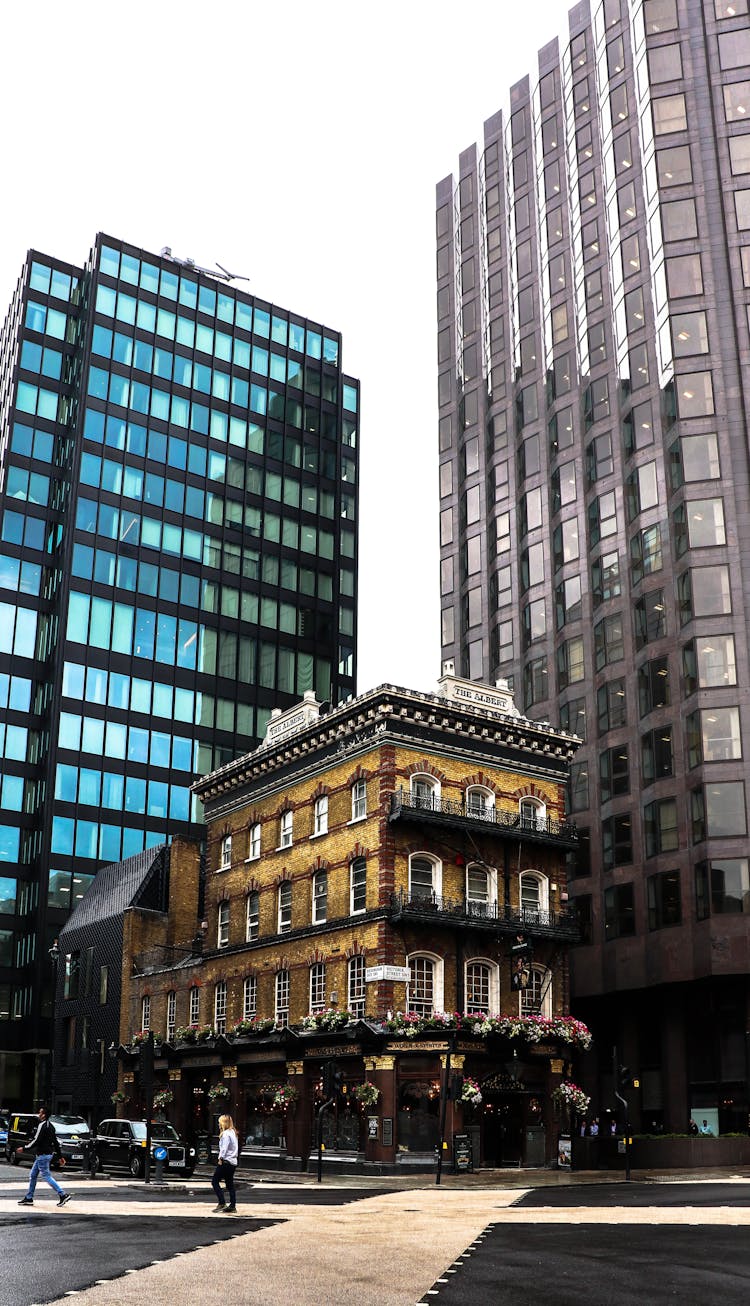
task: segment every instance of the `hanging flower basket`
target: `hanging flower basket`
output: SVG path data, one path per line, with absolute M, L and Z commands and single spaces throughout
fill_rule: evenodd
M 296 1103 L 299 1097 L 299 1090 L 295 1085 L 284 1083 L 275 1084 L 271 1083 L 262 1088 L 262 1096 L 270 1100 L 274 1110 L 286 1111 L 287 1107 Z
M 474 1106 L 479 1106 L 482 1102 L 483 1098 L 481 1090 L 477 1081 L 470 1077 L 464 1077 L 460 1100 L 463 1103 Z
M 552 1093 L 552 1100 L 555 1107 L 559 1110 L 566 1110 L 578 1113 L 580 1115 L 585 1115 L 589 1109 L 591 1098 L 579 1087 L 570 1081 L 562 1081 Z
M 352 1095 L 357 1102 L 362 1105 L 368 1107 L 372 1107 L 376 1105 L 380 1097 L 380 1091 L 376 1086 L 368 1081 L 366 1081 L 353 1087 Z
M 123 1090 L 116 1090 L 111 1095 L 110 1101 L 115 1105 L 127 1103 L 130 1099 L 128 1095 Z
M 154 1094 L 153 1103 L 156 1108 L 165 1108 L 172 1104 L 174 1100 L 174 1095 L 172 1091 L 168 1089 L 158 1091 Z
M 216 1084 L 209 1089 L 207 1094 L 208 1098 L 211 1102 L 224 1101 L 230 1097 L 230 1088 L 224 1084 Z

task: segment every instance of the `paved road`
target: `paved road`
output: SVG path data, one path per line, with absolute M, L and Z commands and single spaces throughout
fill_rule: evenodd
M 74 1215 L 70 1206 L 63 1212 L 51 1211 L 43 1213 L 36 1205 L 33 1209 L 19 1210 L 17 1215 L 4 1215 L 2 1222 L 2 1269 L 0 1273 L 0 1306 L 32 1306 L 57 1300 L 61 1296 L 203 1247 L 268 1227 L 273 1221 L 221 1216 L 154 1221 L 144 1216 Z
M 453 1264 L 420 1300 L 425 1306 L 514 1306 L 531 1301 L 536 1306 L 580 1306 L 584 1301 L 596 1306 L 675 1306 L 746 1306 L 750 1298 L 750 1275 L 748 1251 L 748 1228 L 695 1228 L 667 1226 L 579 1224 L 570 1226 L 495 1225 L 490 1226 L 467 1250 L 469 1254 Z
M 750 1207 L 750 1183 L 715 1183 L 594 1184 L 577 1187 L 535 1189 L 519 1197 L 515 1203 L 516 1207 L 530 1208 L 549 1207 L 559 1208 L 660 1207 Z

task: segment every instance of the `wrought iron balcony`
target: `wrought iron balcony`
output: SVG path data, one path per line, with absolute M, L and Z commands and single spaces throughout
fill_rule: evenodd
M 508 905 L 456 900 L 430 893 L 408 892 L 400 890 L 391 895 L 390 912 L 392 921 L 418 921 L 433 925 L 442 924 L 497 934 L 515 934 L 521 932 L 532 937 L 551 938 L 574 943 L 580 941 L 580 928 L 576 908 L 568 908 L 559 912 L 530 908 L 511 909 Z
M 419 796 L 402 789 L 392 792 L 389 818 L 391 822 L 398 820 L 441 825 L 484 832 L 504 837 L 556 844 L 568 848 L 577 847 L 578 837 L 576 826 L 572 823 L 501 810 L 494 807 L 454 801 L 430 795 Z

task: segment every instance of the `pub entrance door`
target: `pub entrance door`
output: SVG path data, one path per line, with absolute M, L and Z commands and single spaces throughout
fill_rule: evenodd
M 482 1154 L 484 1167 L 521 1166 L 523 1151 L 524 1095 L 518 1092 L 492 1094 L 492 1099 L 485 1103 L 482 1118 Z

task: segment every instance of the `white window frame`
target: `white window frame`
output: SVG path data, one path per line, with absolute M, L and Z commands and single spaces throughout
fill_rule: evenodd
M 250 826 L 249 831 L 248 856 L 246 860 L 249 862 L 259 859 L 261 854 L 261 824 L 257 822 Z
M 410 778 L 410 797 L 414 806 L 429 809 L 439 805 L 441 790 L 440 782 L 433 776 L 427 773 L 415 773 Z
M 542 800 L 526 795 L 519 800 L 519 823 L 521 828 L 532 829 L 545 829 L 547 820 L 546 805 Z M 530 808 L 534 808 L 534 816 L 530 812 Z
M 166 1038 L 169 1043 L 173 1040 L 176 1027 L 176 991 L 170 990 L 167 995 L 166 1022 Z
M 224 948 L 229 945 L 230 902 L 225 899 L 218 903 L 217 920 L 217 948 Z
M 522 919 L 527 920 L 531 923 L 538 923 L 540 914 L 549 912 L 549 881 L 546 875 L 539 871 L 527 868 L 520 873 L 519 880 L 519 906 Z M 536 904 L 525 906 L 523 900 L 524 882 L 536 883 L 538 887 L 538 900 Z
M 290 932 L 292 926 L 291 922 L 292 916 L 292 885 L 290 880 L 284 880 L 279 884 L 277 894 L 277 927 L 278 933 Z
M 192 1026 L 199 1024 L 200 1012 L 200 989 L 197 985 L 190 988 L 189 997 L 189 1024 Z
M 226 1033 L 227 998 L 227 986 L 226 981 L 221 980 L 216 983 L 214 993 L 214 1027 L 218 1033 Z
M 364 1018 L 366 1011 L 366 983 L 365 979 L 366 959 L 364 955 L 358 954 L 349 959 L 347 970 L 347 1006 L 352 1015 L 360 1019 Z
M 357 857 L 352 860 L 350 864 L 350 915 L 361 914 L 366 911 L 367 889 L 367 863 L 365 857 Z M 354 878 L 355 868 L 364 870 L 364 886 L 365 906 L 355 908 L 355 891 Z
M 485 786 L 473 785 L 465 791 L 465 806 L 466 814 L 476 819 L 494 820 L 495 802 L 495 793 Z M 480 805 L 478 799 L 482 800 Z
M 442 890 L 442 861 L 433 854 L 420 851 L 409 855 L 408 888 L 410 901 L 414 896 L 412 886 L 412 865 L 414 861 L 425 861 L 431 863 L 433 868 L 431 897 L 433 901 L 441 896 Z M 418 894 L 417 897 L 427 898 L 427 894 Z
M 465 897 L 468 913 L 478 915 L 496 915 L 498 899 L 498 873 L 496 868 L 485 866 L 475 862 L 469 862 L 466 867 L 465 886 Z M 486 910 L 482 910 L 486 905 L 479 899 L 473 898 L 470 893 L 470 875 L 472 871 L 483 873 L 487 878 L 487 895 Z
M 367 787 L 365 779 L 358 779 L 351 787 L 351 823 L 366 819 L 367 814 Z
M 150 995 L 146 994 L 142 996 L 141 1029 L 144 1032 L 148 1032 L 151 1027 L 151 999 Z
M 279 830 L 279 849 L 290 848 L 293 843 L 293 810 L 287 810 L 281 814 Z
M 314 873 L 312 880 L 312 923 L 325 923 L 327 919 L 328 877 L 326 870 L 322 869 Z
M 487 1014 L 494 1014 L 500 1011 L 500 973 L 498 964 L 489 958 L 481 956 L 477 956 L 466 959 L 464 970 L 464 976 L 465 1008 L 467 1012 L 478 1011 L 483 1011 L 483 1008 L 470 1001 L 469 994 L 470 981 L 469 976 L 470 968 L 474 966 L 481 966 L 488 969 L 488 1005 Z
M 319 837 L 328 833 L 328 795 L 320 795 L 315 801 L 314 806 L 313 837 Z
M 243 1020 L 251 1020 L 255 1018 L 257 1014 L 257 976 L 247 976 L 243 983 Z
M 519 992 L 519 1015 L 538 1014 L 547 1019 L 552 1017 L 552 991 L 553 987 L 551 973 L 546 966 L 532 964 L 530 968 L 530 986 Z M 541 1006 L 537 1005 L 539 997 L 542 993 Z
M 284 1028 L 288 1027 L 289 1013 L 289 1003 L 290 979 L 288 970 L 281 970 L 276 972 L 274 984 L 275 1010 L 275 1019 L 277 1027 Z
M 310 966 L 309 981 L 309 1010 L 311 1014 L 324 1011 L 326 1007 L 326 963 L 318 962 Z
M 425 960 L 433 963 L 432 984 L 433 989 L 431 1009 L 432 1014 L 444 1011 L 444 966 L 443 959 L 436 954 L 423 950 L 407 955 L 407 965 L 412 973 L 412 980 L 406 987 L 406 1006 L 407 1012 L 416 1010 L 423 1011 L 424 1001 L 414 996 L 414 989 L 416 985 L 416 974 L 420 968 L 414 964 Z M 414 1007 L 415 1002 L 420 1004 L 418 1008 Z
M 222 839 L 220 853 L 220 862 L 219 869 L 222 871 L 230 869 L 232 860 L 232 834 L 227 834 Z
M 257 890 L 252 890 L 247 894 L 246 913 L 246 942 L 253 941 L 259 937 L 259 894 Z

